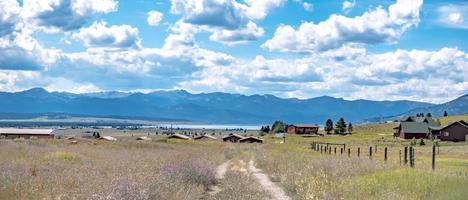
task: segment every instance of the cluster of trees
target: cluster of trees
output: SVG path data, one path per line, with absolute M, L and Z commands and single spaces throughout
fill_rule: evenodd
M 427 113 L 425 116 L 424 113 L 418 113 L 417 112 L 416 117 L 424 117 L 424 116 L 428 117 L 432 117 L 432 114 L 431 113 Z
M 287 131 L 288 124 L 282 121 L 275 121 L 271 127 L 270 129 L 270 126 L 262 126 L 260 130 L 261 135 L 262 134 L 267 133 L 271 133 L 273 134 L 283 132 L 287 132 Z
M 344 119 L 345 118 L 340 118 L 334 126 L 333 121 L 330 119 L 327 120 L 325 124 L 324 130 L 325 130 L 327 134 L 331 134 L 332 130 L 334 133 L 335 134 L 342 134 L 340 135 L 351 134 L 353 131 L 353 127 L 352 123 L 347 124 Z

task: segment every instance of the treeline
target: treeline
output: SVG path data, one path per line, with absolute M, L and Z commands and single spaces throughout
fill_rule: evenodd
M 335 125 L 331 119 L 327 119 L 327 120 L 325 123 L 324 131 L 328 134 L 333 134 L 331 133 L 343 135 L 349 134 L 352 134 L 353 130 L 353 126 L 351 122 L 348 125 L 345 121 L 344 118 L 340 118 Z
M 269 134 L 282 133 L 287 132 L 288 124 L 282 121 L 275 121 L 271 126 L 271 127 L 267 125 L 268 126 L 262 126 L 260 130 L 260 134 Z

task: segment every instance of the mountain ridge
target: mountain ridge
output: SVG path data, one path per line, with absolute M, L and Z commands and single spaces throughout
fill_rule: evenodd
M 148 93 L 134 92 L 118 92 L 117 91 L 77 94 L 65 92 L 49 92 L 42 88 L 35 88 L 19 92 L 0 92 L 0 103 L 5 106 L 0 107 L 0 112 L 5 113 L 70 113 L 78 115 L 107 116 L 120 116 L 154 118 L 161 119 L 181 119 L 194 122 L 209 123 L 242 124 L 263 124 L 278 120 L 283 120 L 289 123 L 315 123 L 320 124 L 329 118 L 336 120 L 340 117 L 344 117 L 347 121 L 358 122 L 374 117 L 395 115 L 419 108 L 438 106 L 434 104 L 407 100 L 389 101 L 376 101 L 360 99 L 356 100 L 348 100 L 328 96 L 324 96 L 307 99 L 287 98 L 282 98 L 272 95 L 253 95 L 233 94 L 220 92 L 192 94 L 184 90 L 158 91 Z

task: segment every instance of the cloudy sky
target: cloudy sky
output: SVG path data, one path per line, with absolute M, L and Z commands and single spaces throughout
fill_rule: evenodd
M 329 0 L 82 0 L 0 0 L 0 91 L 18 91 L 36 87 L 43 87 L 50 91 L 65 91 L 79 93 L 116 90 L 121 91 L 144 91 L 182 89 L 192 92 L 225 92 L 247 94 L 271 94 L 283 97 L 307 98 L 325 95 L 350 99 L 394 100 L 403 99 L 440 103 L 468 93 L 468 2 L 461 0 L 435 0 L 431 1 L 413 0 L 357 0 L 353 1 Z

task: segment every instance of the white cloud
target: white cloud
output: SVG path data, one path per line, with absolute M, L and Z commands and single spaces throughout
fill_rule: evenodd
M 147 13 L 147 19 L 148 25 L 153 26 L 158 26 L 161 21 L 163 17 L 163 13 L 156 11 L 152 10 Z
M 308 11 L 310 11 L 308 12 L 313 11 L 313 4 L 307 2 L 303 2 L 303 6 L 304 10 Z
M 272 51 L 291 52 L 307 52 L 324 51 L 341 47 L 346 44 L 367 44 L 390 43 L 397 42 L 400 37 L 409 27 L 419 24 L 419 11 L 422 5 L 422 0 L 398 0 L 395 4 L 391 5 L 387 11 L 380 7 L 374 9 L 364 13 L 363 15 L 351 18 L 340 15 L 333 14 L 326 20 L 317 24 L 310 22 L 303 22 L 297 30 L 289 25 L 280 25 L 276 30 L 273 38 L 265 42 L 262 46 Z
M 90 27 L 82 28 L 76 33 L 72 37 L 83 42 L 84 46 L 94 48 L 111 48 L 115 49 L 124 48 L 140 48 L 141 39 L 140 38 L 138 29 L 127 25 L 118 25 L 108 26 L 106 22 L 102 21 L 94 22 Z
M 200 27 L 200 30 L 206 31 L 211 33 L 210 39 L 225 44 L 232 45 L 245 43 L 249 41 L 256 40 L 263 35 L 263 29 L 258 27 L 254 22 L 265 18 L 271 10 L 284 4 L 285 0 L 264 0 L 260 1 L 256 0 L 245 0 L 243 4 L 234 0 L 172 0 L 171 13 L 182 15 L 182 19 L 184 23 L 188 23 Z
M 21 8 L 16 0 L 3 0 L 1 1 L 0 2 L 0 37 L 2 37 L 11 33 L 14 31 L 16 24 L 20 19 L 19 20 L 19 15 L 21 11 Z
M 260 38 L 264 33 L 264 29 L 260 27 L 258 27 L 255 23 L 251 22 L 249 22 L 246 26 L 246 27 L 242 29 L 232 30 L 218 29 L 214 30 L 212 35 L 208 38 L 213 41 L 217 41 L 228 45 L 234 45 L 246 43 L 250 41 L 254 41 Z
M 27 23 L 33 23 L 40 27 L 47 32 L 69 31 L 78 29 L 82 27 L 94 16 L 98 14 L 108 13 L 117 10 L 117 2 L 113 0 L 101 0 L 97 1 L 93 0 L 23 0 L 23 7 L 22 16 L 30 21 Z
M 446 26 L 454 28 L 468 29 L 468 15 L 467 17 L 468 9 L 468 4 L 458 4 L 460 5 L 450 4 L 452 5 L 447 5 L 441 6 L 438 10 L 438 22 L 443 25 Z
M 344 13 L 348 13 L 354 8 L 355 4 L 355 0 L 353 0 L 353 2 L 348 1 L 344 1 L 342 5 L 342 10 Z

